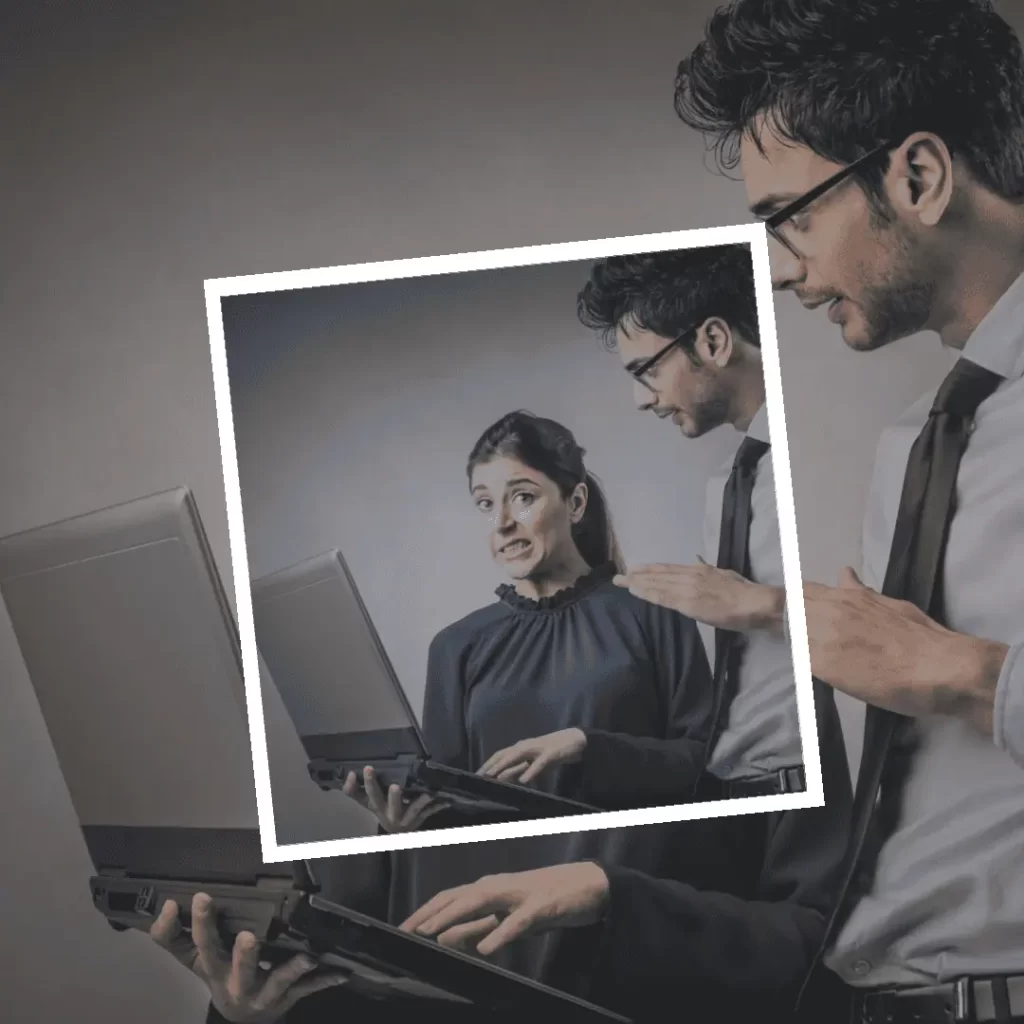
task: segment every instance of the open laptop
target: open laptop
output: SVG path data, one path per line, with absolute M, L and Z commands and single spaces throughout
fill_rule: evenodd
M 350 973 L 350 985 L 378 998 L 423 997 L 509 1013 L 542 1011 L 575 1021 L 624 1020 L 605 1010 L 329 902 L 319 895 L 312 864 L 262 864 L 237 629 L 190 492 L 177 489 L 0 539 L 0 588 L 95 870 L 88 884 L 94 905 L 116 929 L 148 929 L 168 897 L 180 903 L 187 928 L 192 895 L 203 890 L 214 898 L 226 942 L 245 928 L 263 942 L 265 967 L 301 951 L 313 954 L 326 967 Z
M 399 784 L 407 795 L 428 792 L 467 811 L 517 820 L 597 812 L 597 808 L 522 785 L 498 781 L 433 761 L 409 702 L 341 553 L 335 549 L 254 581 L 251 586 L 256 641 L 309 758 L 309 774 L 322 789 L 340 788 L 351 771 L 361 783 L 364 767 L 372 766 L 383 787 Z

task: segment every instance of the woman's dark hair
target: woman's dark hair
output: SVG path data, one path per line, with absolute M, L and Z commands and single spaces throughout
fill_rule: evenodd
M 577 442 L 571 431 L 560 423 L 520 410 L 505 415 L 482 434 L 471 451 L 467 465 L 467 475 L 471 480 L 475 467 L 498 458 L 511 457 L 549 478 L 555 483 L 563 499 L 567 499 L 581 482 L 587 486 L 588 495 L 584 516 L 572 528 L 573 539 L 580 554 L 592 569 L 611 561 L 623 572 L 624 565 L 614 532 L 607 501 L 598 479 L 585 468 L 585 450 Z
M 612 348 L 617 327 L 638 328 L 671 339 L 697 328 L 711 317 L 718 317 L 740 332 L 746 341 L 759 346 L 758 324 L 751 252 L 748 245 L 733 244 L 710 247 L 611 257 L 595 265 L 587 283 L 578 295 L 577 312 L 582 325 L 598 332 Z
M 953 154 L 961 156 L 977 181 L 999 196 L 1012 201 L 1024 201 L 1024 57 L 1018 37 L 989 0 L 736 0 L 710 17 L 705 38 L 678 67 L 674 106 L 683 122 L 709 136 L 720 170 L 730 170 L 738 164 L 740 142 L 746 133 L 761 147 L 754 120 L 763 117 L 769 131 L 784 141 L 800 144 L 834 163 L 847 164 L 885 143 L 897 145 L 915 131 L 937 134 Z M 888 161 L 870 162 L 858 176 L 868 196 L 877 200 Z

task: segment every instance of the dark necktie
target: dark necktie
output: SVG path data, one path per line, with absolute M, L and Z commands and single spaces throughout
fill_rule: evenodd
M 961 459 L 967 446 L 978 406 L 997 388 L 1003 377 L 961 358 L 940 387 L 927 422 L 915 442 L 909 455 L 882 594 L 909 601 L 941 622 L 944 616 L 942 601 L 942 567 L 949 528 L 955 509 L 956 480 Z M 902 790 L 915 746 L 911 719 L 871 705 L 866 710 L 863 752 L 854 800 L 846 873 L 838 902 L 814 965 L 818 962 L 858 898 L 871 887 L 879 852 L 899 822 Z
M 748 436 L 744 438 L 734 459 L 733 466 L 724 490 L 717 567 L 735 571 L 746 579 L 750 576 L 749 534 L 751 519 L 751 500 L 758 462 L 770 448 L 769 444 Z M 715 635 L 715 669 L 714 680 L 715 696 L 714 723 L 709 749 L 709 753 L 724 726 L 725 712 L 735 695 L 743 650 L 743 634 L 716 628 Z

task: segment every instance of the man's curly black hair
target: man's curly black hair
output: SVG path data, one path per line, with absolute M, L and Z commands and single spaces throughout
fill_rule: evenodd
M 760 345 L 751 253 L 748 245 L 734 244 L 709 247 L 610 257 L 595 265 L 588 281 L 579 294 L 577 304 L 579 319 L 586 326 L 599 333 L 610 347 L 614 347 L 615 331 L 621 325 L 627 329 L 638 328 L 672 339 L 694 330 L 711 317 L 719 317 L 752 344 Z
M 720 170 L 730 170 L 738 164 L 740 139 L 763 125 L 780 139 L 801 144 L 832 162 L 845 164 L 887 142 L 895 146 L 916 131 L 938 135 L 954 155 L 961 157 L 979 184 L 1005 199 L 1024 202 L 1024 59 L 1019 39 L 988 0 L 736 0 L 710 17 L 705 38 L 678 67 L 674 105 L 681 120 L 710 139 Z M 870 194 L 877 194 L 886 162 L 865 171 L 861 180 Z

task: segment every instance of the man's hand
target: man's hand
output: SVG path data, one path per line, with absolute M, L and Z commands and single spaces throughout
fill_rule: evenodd
M 570 728 L 519 742 L 496 752 L 481 767 L 477 773 L 505 781 L 526 785 L 532 782 L 549 767 L 559 764 L 572 764 L 580 761 L 587 743 L 586 733 L 577 728 Z
M 839 690 L 864 702 L 913 717 L 941 714 L 963 718 L 991 737 L 993 726 L 993 708 L 996 685 L 1008 647 L 949 631 L 909 602 L 883 596 L 863 584 L 851 568 L 842 570 L 838 588 L 808 582 L 803 586 L 812 671 L 815 676 Z
M 737 632 L 767 631 L 779 636 L 783 635 L 785 608 L 785 589 L 755 583 L 730 570 L 719 569 L 699 559 L 697 565 L 685 566 L 662 564 L 645 565 L 615 577 L 613 582 L 640 598 L 676 611 L 711 627 Z
M 385 795 L 373 769 L 366 766 L 363 775 L 363 789 L 359 787 L 356 773 L 350 773 L 343 786 L 343 794 L 355 800 L 374 814 L 385 831 L 390 833 L 414 831 L 421 827 L 429 818 L 447 806 L 444 801 L 438 799 L 429 794 L 421 794 L 411 800 L 406 800 L 402 788 L 393 784 Z
M 487 876 L 474 883 L 441 892 L 400 925 L 403 930 L 438 939 L 444 946 L 463 947 L 475 943 L 477 952 L 485 956 L 491 955 L 515 940 L 557 928 L 586 926 L 600 920 L 608 901 L 608 879 L 602 868 L 590 861 L 553 866 L 519 873 Z
M 231 952 L 226 950 L 217 931 L 214 906 L 208 895 L 195 894 L 191 909 L 191 936 L 183 930 L 179 917 L 179 907 L 172 901 L 167 901 L 149 933 L 153 939 L 202 980 L 210 991 L 212 1003 L 221 1016 L 234 1024 L 271 1024 L 280 1020 L 300 1000 L 318 991 L 346 983 L 349 975 L 335 971 L 307 977 L 317 966 L 311 958 L 300 955 L 267 972 L 260 967 L 260 947 L 254 935 L 245 931 L 238 934 Z

